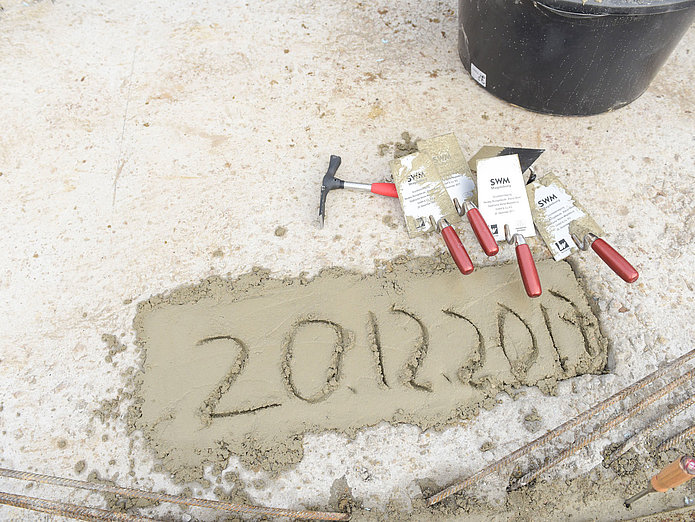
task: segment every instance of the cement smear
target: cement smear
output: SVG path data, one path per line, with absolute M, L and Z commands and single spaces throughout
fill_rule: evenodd
M 609 467 L 600 464 L 584 475 L 564 480 L 549 480 L 543 477 L 523 488 L 509 493 L 502 501 L 492 502 L 482 499 L 476 491 L 481 485 L 464 490 L 433 506 L 426 506 L 425 498 L 441 490 L 442 486 L 429 479 L 417 481 L 420 493 L 415 493 L 410 507 L 406 510 L 392 502 L 382 510 L 366 510 L 348 494 L 343 496 L 341 502 L 331 499 L 330 509 L 350 512 L 352 522 L 383 522 L 397 520 L 421 520 L 449 522 L 453 520 L 515 522 L 555 521 L 562 522 L 569 520 L 636 520 L 654 522 L 667 520 L 672 522 L 691 521 L 695 512 L 692 500 L 695 496 L 695 480 L 664 493 L 648 495 L 634 504 L 630 509 L 625 508 L 623 501 L 644 488 L 655 473 L 683 454 L 693 454 L 695 443 L 688 441 L 666 452 L 655 450 L 661 439 L 653 439 L 642 445 L 639 453 L 634 449 L 619 458 Z M 496 474 L 505 477 L 521 473 L 530 465 L 522 459 L 515 464 L 501 470 Z M 602 454 L 608 458 L 615 445 L 604 448 Z M 485 479 L 495 487 L 500 487 L 500 482 L 494 479 Z
M 479 269 L 465 278 L 451 264 L 435 258 L 395 261 L 371 275 L 336 269 L 323 270 L 315 279 L 271 279 L 266 271 L 257 270 L 234 281 L 214 278 L 141 303 L 134 323 L 144 360 L 129 418 L 131 429 L 141 429 L 166 469 L 181 481 L 201 477 L 206 462 L 222 470 L 231 454 L 238 455 L 246 466 L 276 471 L 301 460 L 303 433 L 333 430 L 353 435 L 358 429 L 383 422 L 415 424 L 423 429 L 438 427 L 472 417 L 500 391 L 530 385 L 552 393 L 558 380 L 581 374 L 603 372 L 608 348 L 585 296 L 568 264 L 545 261 L 537 264 L 545 292 L 540 299 L 527 299 L 515 264 Z
M 386 156 L 393 148 L 393 158 L 396 159 L 419 151 L 415 140 L 414 142 L 409 132 L 405 131 L 401 133 L 401 141 L 378 144 L 378 150 L 379 156 Z
M 628 509 L 623 505 L 624 500 L 643 489 L 654 474 L 684 453 L 692 452 L 693 444 L 687 443 L 666 452 L 655 451 L 658 440 L 646 444 L 639 454 L 633 449 L 615 461 L 609 468 L 599 465 L 588 473 L 570 480 L 560 480 L 550 481 L 543 477 L 528 486 L 508 494 L 502 503 L 491 504 L 465 492 L 454 495 L 434 507 L 427 507 L 420 497 L 413 502 L 413 512 L 405 516 L 393 510 L 373 515 L 356 509 L 351 520 L 363 522 L 378 520 L 438 520 L 507 521 L 530 522 L 539 520 L 550 521 L 583 520 L 648 520 L 652 522 L 667 520 L 671 521 L 692 520 L 695 513 L 691 500 L 695 495 L 695 480 L 665 493 L 648 495 Z M 440 489 L 424 483 L 421 488 L 424 498 Z M 612 448 L 606 447 L 603 453 L 608 456 Z

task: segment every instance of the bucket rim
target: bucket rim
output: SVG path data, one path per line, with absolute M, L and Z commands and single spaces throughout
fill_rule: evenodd
M 545 7 L 559 14 L 565 12 L 570 15 L 606 16 L 613 15 L 653 15 L 695 8 L 695 0 L 539 0 L 532 3 Z

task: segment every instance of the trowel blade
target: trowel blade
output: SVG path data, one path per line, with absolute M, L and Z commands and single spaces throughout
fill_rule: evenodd
M 430 155 L 436 163 L 437 169 L 451 199 L 457 201 L 459 205 L 463 205 L 465 201 L 473 197 L 475 190 L 475 184 L 473 176 L 469 168 L 465 157 L 456 137 L 453 133 L 424 140 L 418 140 L 417 144 L 419 151 Z
M 412 237 L 435 230 L 437 222 L 442 218 L 446 218 L 451 222 L 459 217 L 454 205 L 440 176 L 436 165 L 430 155 L 418 152 L 392 160 L 390 164 L 393 180 L 398 188 L 399 200 L 405 217 L 408 234 Z
M 525 173 L 535 162 L 546 149 L 539 149 L 512 147 L 483 146 L 469 161 L 469 166 L 473 172 L 476 172 L 477 166 L 477 161 L 483 159 L 500 156 L 512 155 L 514 154 L 518 155 L 522 173 Z
M 515 148 L 513 147 L 505 147 L 497 156 L 501 156 L 517 154 L 518 155 L 522 173 L 525 173 L 535 162 L 546 149 Z

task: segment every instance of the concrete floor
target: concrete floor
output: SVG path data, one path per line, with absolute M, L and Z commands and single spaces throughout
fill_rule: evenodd
M 255 266 L 269 267 L 277 276 L 307 274 L 335 265 L 365 271 L 373 270 L 373 260 L 406 253 L 429 255 L 442 249 L 437 237 L 408 241 L 396 200 L 346 192 L 331 194 L 325 229 L 315 227 L 320 182 L 330 154 L 342 155 L 341 176 L 358 182 L 382 181 L 389 174 L 388 156 L 380 156 L 378 145 L 396 141 L 404 130 L 423 138 L 454 131 L 470 155 L 485 143 L 547 148 L 537 171 L 557 173 L 606 230 L 607 236 L 642 272 L 638 284 L 626 286 L 592 255 L 579 255 L 578 266 L 598 304 L 605 333 L 612 341 L 611 375 L 574 379 L 583 399 L 543 396 L 532 389 L 523 403 L 508 400 L 470 425 L 426 436 L 409 427 L 371 429 L 349 442 L 332 435 L 306 437 L 306 458 L 297 468 L 258 488 L 250 484 L 259 475 L 241 470 L 254 502 L 290 506 L 326 504 L 332 481 L 345 475 L 357 498 L 375 509 L 394 499 L 406 505 L 418 491 L 413 479 L 437 476 L 443 484 L 533 438 L 521 428 L 521 412 L 532 403 L 549 428 L 690 348 L 694 336 L 695 292 L 692 267 L 695 260 L 695 28 L 690 30 L 644 96 L 625 108 L 595 117 L 562 118 L 539 115 L 508 105 L 483 91 L 465 72 L 456 53 L 455 1 L 379 3 L 331 0 L 317 4 L 303 1 L 223 2 L 23 2 L 5 0 L 0 15 L 0 251 L 0 466 L 73 477 L 76 461 L 121 483 L 177 491 L 137 437 L 128 438 L 122 418 L 105 426 L 93 413 L 125 387 L 128 370 L 136 365 L 132 322 L 138 300 L 216 274 L 236 276 Z M 551 476 L 575 476 L 597 465 L 600 447 L 623 436 L 616 432 Z M 109 363 L 103 334 L 116 334 L 129 348 Z M 490 454 L 459 455 L 461 440 L 475 448 L 492 437 L 499 445 Z M 477 266 L 510 260 L 511 248 L 490 262 L 476 249 L 470 249 Z M 28 519 L 27 512 L 0 507 L 0 519 Z M 359 479 L 366 465 L 378 481 Z M 389 214 L 400 226 L 394 230 L 382 218 Z M 24 488 L 3 480 L 0 489 Z M 87 496 L 76 494 L 61 497 L 83 501 Z M 281 238 L 274 234 L 280 225 L 288 230 Z M 401 456 L 418 454 L 405 465 Z

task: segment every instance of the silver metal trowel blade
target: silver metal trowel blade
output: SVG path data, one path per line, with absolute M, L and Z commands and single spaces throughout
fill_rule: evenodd
M 469 166 L 473 172 L 476 172 L 478 160 L 483 159 L 500 156 L 512 155 L 514 154 L 518 155 L 522 173 L 525 173 L 543 153 L 546 149 L 538 149 L 511 147 L 483 146 L 469 161 Z

